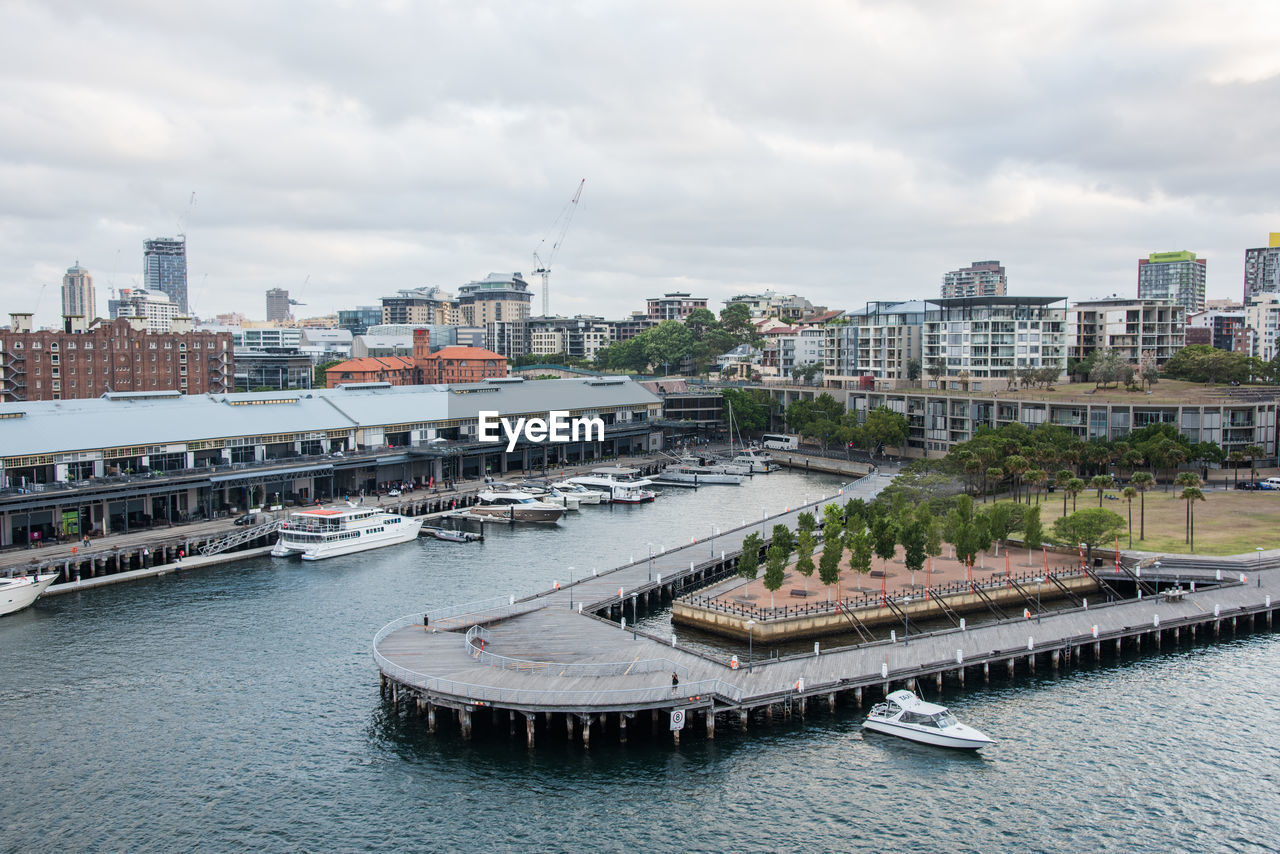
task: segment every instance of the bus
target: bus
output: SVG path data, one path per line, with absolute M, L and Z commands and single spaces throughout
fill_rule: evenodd
M 799 445 L 798 436 L 783 434 L 764 434 L 761 438 L 761 443 L 764 448 L 779 450 L 796 450 Z

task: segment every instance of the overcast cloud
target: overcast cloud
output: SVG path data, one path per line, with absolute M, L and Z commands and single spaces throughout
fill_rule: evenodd
M 661 292 L 680 289 L 718 302 L 736 293 L 770 288 L 841 308 L 880 298 L 936 296 L 943 272 L 979 259 L 1001 259 L 1014 293 L 1092 297 L 1136 291 L 1136 260 L 1152 251 L 1190 249 L 1209 259 L 1209 297 L 1240 297 L 1244 251 L 1279 229 L 1280 5 L 1270 2 L 582 2 L 578 3 L 416 2 L 0 2 L 0 312 L 38 309 L 37 323 L 57 321 L 61 275 L 77 259 L 93 273 L 104 315 L 108 288 L 138 283 L 144 238 L 187 233 L 192 307 L 202 317 L 233 309 L 261 319 L 266 288 L 287 287 L 308 316 L 368 303 L 402 288 L 436 284 L 450 290 L 493 271 L 524 272 L 582 178 L 588 179 L 577 214 L 552 268 L 551 310 L 619 317 Z

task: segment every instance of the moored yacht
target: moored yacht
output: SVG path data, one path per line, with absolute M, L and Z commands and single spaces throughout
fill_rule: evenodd
M 732 457 L 731 464 L 745 467 L 752 473 L 767 473 L 773 470 L 772 456 L 766 451 L 754 448 L 745 448 Z
M 655 491 L 644 488 L 653 485 L 653 481 L 639 477 L 639 469 L 624 467 L 604 467 L 591 470 L 589 474 L 567 478 L 570 482 L 580 484 L 589 488 L 606 490 L 614 503 L 639 503 L 653 501 L 656 496 Z
M 468 509 L 471 514 L 527 522 L 557 522 L 565 512 L 565 508 L 561 505 L 539 500 L 525 491 L 496 484 L 489 489 L 478 494 L 477 499 L 479 503 Z
M 551 488 L 559 493 L 576 498 L 580 505 L 593 505 L 610 502 L 610 497 L 606 492 L 589 489 L 583 485 L 566 481 L 560 481 L 551 484 Z
M 875 705 L 863 725 L 864 728 L 930 745 L 960 749 L 977 750 L 995 742 L 979 731 L 958 722 L 946 708 L 920 700 L 913 692 L 899 689 L 887 695 L 884 701 Z
M 57 571 L 49 573 L 0 578 L 0 616 L 11 614 L 29 607 L 53 582 L 58 576 Z
M 351 507 L 346 509 L 326 508 L 314 508 L 291 514 L 290 520 L 281 525 L 279 541 L 270 553 L 275 557 L 285 557 L 298 554 L 305 560 L 314 560 L 354 553 L 413 540 L 418 536 L 423 521 L 413 519 L 375 507 Z

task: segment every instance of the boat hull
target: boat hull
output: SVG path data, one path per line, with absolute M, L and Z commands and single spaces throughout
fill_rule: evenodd
M 869 718 L 863 724 L 863 728 L 884 734 L 894 736 L 929 745 L 960 750 L 979 750 L 994 742 L 973 728 L 960 725 L 950 728 L 960 730 L 954 736 L 940 730 L 929 731 L 887 720 Z
M 531 522 L 557 522 L 565 512 L 565 508 L 560 506 L 531 508 L 518 505 L 502 505 L 488 506 L 478 505 L 469 508 L 469 512 L 474 515 L 488 516 L 497 519 Z
M 10 579 L 6 579 L 0 589 L 0 616 L 16 613 L 32 605 L 57 578 L 57 572 L 48 574 Z

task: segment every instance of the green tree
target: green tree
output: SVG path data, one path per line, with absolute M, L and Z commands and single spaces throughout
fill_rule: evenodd
M 912 358 L 907 361 L 907 377 L 910 382 L 918 382 L 922 374 L 922 369 L 921 360 Z
M 689 331 L 694 341 L 704 341 L 709 331 L 719 327 L 719 322 L 714 313 L 704 308 L 698 308 L 691 311 L 684 319 L 684 324 Z
M 785 576 L 784 570 L 787 556 L 782 547 L 776 542 L 770 546 L 766 554 L 766 568 L 764 578 L 764 584 L 770 593 L 770 608 L 775 607 L 774 594 L 782 586 Z
M 1039 467 L 1028 469 L 1025 473 L 1024 478 L 1026 482 L 1034 488 L 1035 494 L 1036 504 L 1039 504 L 1040 498 L 1040 491 L 1047 482 L 1049 478 L 1048 472 L 1044 469 Z M 1030 503 L 1030 496 L 1028 496 L 1028 503 Z
M 327 388 L 327 373 L 328 369 L 342 363 L 340 360 L 332 360 L 318 364 L 313 370 L 312 388 Z
M 795 549 L 795 539 L 793 534 L 789 527 L 784 524 L 776 524 L 772 530 L 772 543 L 781 547 L 785 558 L 789 556 Z
M 1005 474 L 1004 469 L 997 467 L 990 467 L 985 470 L 985 478 L 987 487 L 998 494 L 1000 486 Z M 984 494 L 983 499 L 985 502 L 986 492 L 984 488 Z
M 1131 478 L 1131 484 L 1139 492 L 1140 498 L 1140 540 L 1145 540 L 1145 492 L 1150 489 L 1155 487 L 1156 483 L 1155 479 L 1152 474 L 1145 472 L 1137 472 Z
M 899 529 L 899 537 L 904 548 L 904 563 L 907 569 L 914 574 L 923 569 L 927 556 L 927 533 L 925 525 L 911 515 Z
M 870 573 L 872 564 L 873 546 L 870 532 L 860 523 L 857 528 L 846 533 L 845 541 L 850 553 L 849 567 L 859 575 L 859 586 L 861 590 L 861 577 Z
M 1184 491 L 1188 488 L 1199 488 L 1201 484 L 1199 476 L 1192 472 L 1180 472 L 1175 479 L 1174 485 L 1178 487 L 1182 487 Z M 1191 502 L 1188 500 L 1184 537 L 1184 542 L 1190 542 L 1191 515 Z
M 768 429 L 772 403 L 765 392 L 765 400 L 761 400 L 749 390 L 726 388 L 720 391 L 725 401 L 726 411 L 725 420 L 728 421 L 728 410 L 732 409 L 732 416 L 737 429 L 743 431 L 756 431 Z
M 1265 451 L 1261 446 L 1255 444 L 1251 444 L 1243 447 L 1242 452 L 1249 461 L 1250 465 L 1250 479 L 1256 479 L 1256 462 L 1258 458 L 1264 455 Z
M 808 532 L 812 533 L 816 528 L 816 520 L 814 516 L 811 512 L 806 511 L 798 514 L 797 519 L 798 530 L 801 532 Z
M 1085 480 L 1074 477 L 1069 479 L 1064 487 L 1064 513 L 1065 511 L 1065 496 L 1070 494 L 1072 501 L 1072 511 L 1076 511 L 1076 496 L 1086 488 Z
M 685 325 L 676 320 L 666 320 L 647 330 L 637 337 L 643 340 L 644 353 L 649 363 L 655 366 L 662 366 L 665 373 L 670 373 L 672 365 L 678 368 L 682 361 L 689 356 L 694 337 Z
M 763 545 L 763 540 L 758 534 L 753 533 L 744 538 L 742 545 L 742 551 L 738 561 L 737 574 L 745 579 L 754 579 L 758 573 L 760 551 Z
M 909 425 L 905 416 L 881 405 L 868 413 L 865 422 L 862 426 L 864 440 L 872 451 L 877 450 L 881 445 L 899 447 L 906 441 L 909 433 Z
M 825 521 L 823 531 L 823 551 L 820 557 L 818 569 L 820 579 L 827 588 L 828 601 L 830 601 L 830 587 L 839 581 L 839 566 L 843 553 L 842 526 L 837 514 L 824 514 Z
M 732 303 L 720 311 L 720 327 L 729 334 L 739 343 L 747 343 L 755 339 L 755 331 L 749 307 L 740 303 Z
M 1087 548 L 1087 560 L 1092 563 L 1092 551 L 1096 546 L 1112 541 L 1125 526 L 1125 519 L 1113 511 L 1100 508 L 1088 508 L 1054 520 L 1053 527 L 1055 538 L 1064 545 L 1075 545 L 1083 542 Z
M 1020 489 L 1022 476 L 1027 473 L 1030 468 L 1030 463 L 1024 455 L 1014 453 L 1006 457 L 1003 463 L 1003 467 L 1013 480 L 1014 502 L 1020 501 Z M 1028 496 L 1028 504 L 1031 497 Z
M 940 389 L 942 379 L 947 373 L 948 369 L 945 357 L 938 356 L 928 360 L 926 368 L 929 375 Z
M 796 550 L 797 556 L 796 569 L 805 579 L 805 591 L 808 592 L 808 581 L 816 569 L 812 556 L 817 542 L 812 530 L 806 530 L 802 528 L 798 533 Z
M 1031 559 L 1030 553 L 1042 546 L 1044 532 L 1041 520 L 1041 508 L 1037 506 L 1027 510 L 1023 520 L 1023 543 L 1029 550 L 1029 563 Z

